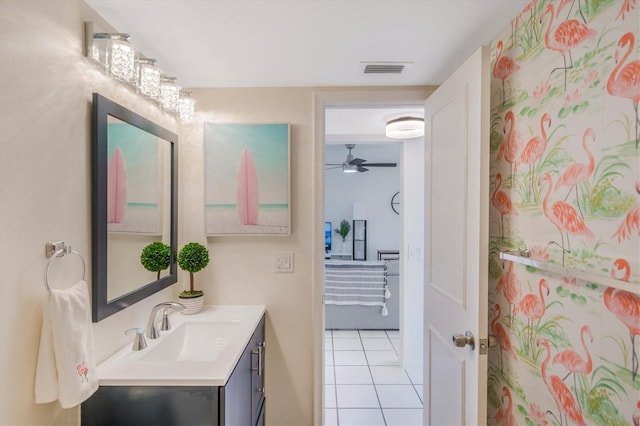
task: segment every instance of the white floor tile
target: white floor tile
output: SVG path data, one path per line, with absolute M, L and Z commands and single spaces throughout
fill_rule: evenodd
M 387 336 L 384 330 L 359 330 L 360 334 L 361 337 L 366 338 L 364 337 L 373 338 L 387 338 Z
M 419 426 L 423 425 L 423 409 L 383 409 L 384 415 L 386 421 L 386 425 L 391 426 Z
M 398 330 L 385 330 L 389 338 L 400 338 L 400 331 Z
M 337 409 L 325 409 L 324 421 L 324 425 L 327 426 L 337 426 L 338 424 Z
M 334 365 L 367 365 L 367 360 L 364 355 L 364 351 L 333 351 L 334 361 Z
M 361 341 L 359 337 L 346 337 L 344 338 L 338 338 L 334 339 L 333 345 L 333 349 L 337 351 L 346 350 L 362 350 L 363 348 Z
M 423 384 L 424 380 L 423 371 L 421 367 L 419 368 L 407 368 L 406 370 L 410 378 L 412 383 L 415 385 L 419 385 Z
M 336 408 L 336 389 L 334 385 L 325 385 L 325 395 L 324 393 L 325 408 Z
M 371 374 L 368 366 L 335 366 L 335 384 L 373 384 Z
M 391 343 L 396 351 L 399 352 L 401 347 L 401 343 L 400 338 L 390 338 Z
M 372 365 L 370 367 L 372 376 L 375 384 L 411 384 L 410 380 L 405 371 L 399 366 L 378 366 Z
M 365 337 L 361 339 L 365 350 L 386 350 L 393 351 L 394 349 L 389 339 L 377 338 Z
M 332 332 L 333 338 L 338 338 L 351 337 L 351 338 L 355 337 L 359 337 L 358 330 L 333 330 Z
M 325 337 L 324 348 L 327 351 L 333 350 L 333 339 L 330 337 Z
M 334 367 L 332 366 L 325 366 L 324 370 L 325 372 L 325 384 L 335 384 Z
M 382 408 L 422 408 L 422 403 L 412 385 L 376 385 L 376 389 L 380 400 L 380 404 Z
M 333 365 L 334 363 L 334 355 L 333 357 L 334 352 L 332 351 L 325 351 L 325 366 L 328 365 Z
M 424 403 L 424 387 L 422 384 L 418 385 L 415 385 L 414 383 L 414 387 L 421 401 Z
M 381 409 L 339 409 L 338 412 L 339 422 L 340 426 L 385 426 L 385 422 L 382 413 Z
M 398 358 L 397 354 L 393 351 L 368 351 L 366 353 L 369 365 L 398 365 Z
M 338 408 L 380 408 L 380 404 L 379 404 L 375 389 L 373 385 L 336 385 L 337 402 Z

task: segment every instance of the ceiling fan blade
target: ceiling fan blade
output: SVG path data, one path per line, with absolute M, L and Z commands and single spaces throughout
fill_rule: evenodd
M 358 166 L 357 171 L 360 172 L 365 172 L 369 170 L 369 169 L 366 168 L 361 166 Z
M 365 162 L 366 162 L 366 160 L 358 158 L 355 158 L 348 163 L 351 165 L 359 165 Z
M 341 165 L 334 165 L 336 166 L 326 167 L 325 170 L 339 169 L 341 169 L 344 167 Z
M 342 163 L 326 163 L 323 165 L 328 166 L 341 166 L 344 164 Z
M 396 167 L 397 165 L 397 163 L 365 163 L 362 165 L 369 167 Z

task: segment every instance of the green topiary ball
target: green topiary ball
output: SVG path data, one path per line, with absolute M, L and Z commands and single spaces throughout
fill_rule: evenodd
M 146 246 L 142 251 L 140 257 L 140 261 L 144 268 L 152 272 L 157 272 L 166 269 L 170 266 L 171 251 L 169 246 L 161 242 L 155 242 Z
M 196 242 L 187 243 L 180 251 L 177 260 L 180 268 L 191 273 L 195 273 L 201 270 L 207 266 L 209 262 L 209 250 L 204 246 Z

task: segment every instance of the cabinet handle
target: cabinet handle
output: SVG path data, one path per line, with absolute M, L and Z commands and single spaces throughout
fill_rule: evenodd
M 252 371 L 257 371 L 259 377 L 263 374 L 263 349 L 266 345 L 265 346 L 265 342 L 262 342 L 257 344 L 258 349 L 257 350 L 252 350 L 252 354 L 257 355 L 258 355 L 258 369 L 252 368 Z

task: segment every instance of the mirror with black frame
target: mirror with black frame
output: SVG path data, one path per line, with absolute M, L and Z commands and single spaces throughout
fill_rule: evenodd
M 92 312 L 93 322 L 97 322 L 177 282 L 176 252 L 177 236 L 177 164 L 176 153 L 177 135 L 95 92 L 93 96 L 92 119 Z

